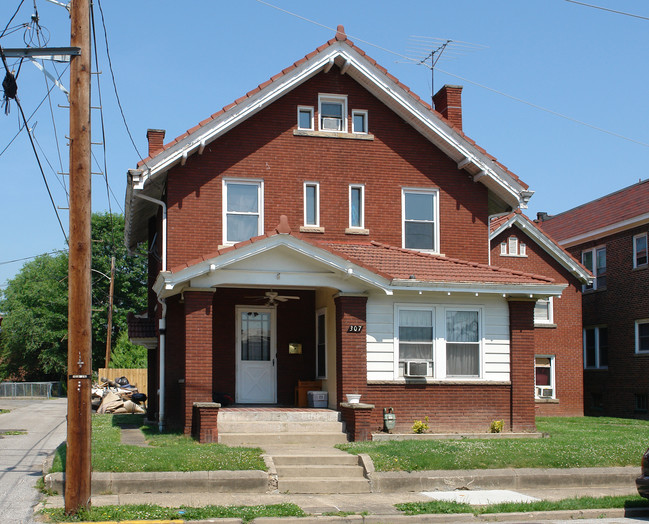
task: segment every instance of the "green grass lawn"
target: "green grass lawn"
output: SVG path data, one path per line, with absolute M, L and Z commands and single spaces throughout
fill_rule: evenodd
M 74 522 L 91 521 L 95 522 L 108 521 L 156 520 L 179 519 L 191 521 L 218 518 L 238 518 L 247 523 L 258 517 L 303 517 L 307 514 L 295 504 L 282 504 L 259 506 L 209 506 L 197 508 L 184 506 L 169 508 L 151 505 L 130 505 L 94 507 L 86 511 L 82 511 L 75 517 L 65 515 L 63 508 L 47 509 L 42 512 L 53 522 Z
M 267 470 L 261 455 L 262 450 L 257 448 L 230 447 L 220 444 L 200 444 L 179 432 L 158 433 L 157 427 L 145 426 L 143 415 L 92 415 L 92 466 L 94 471 L 128 472 L 137 471 L 149 472 L 160 471 L 248 470 Z M 151 447 L 139 447 L 120 444 L 120 424 L 140 425 Z M 51 472 L 65 471 L 65 443 L 57 449 Z
M 586 467 L 639 466 L 642 455 L 649 445 L 649 421 L 632 419 L 585 417 L 566 418 L 560 417 L 537 417 L 537 430 L 551 434 L 550 438 L 520 439 L 484 439 L 364 442 L 343 444 L 336 447 L 355 454 L 366 453 L 370 455 L 377 471 L 407 471 L 505 468 L 509 467 L 554 468 Z

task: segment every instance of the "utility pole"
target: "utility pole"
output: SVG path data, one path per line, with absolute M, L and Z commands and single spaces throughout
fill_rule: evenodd
M 80 48 L 80 54 L 71 59 L 70 77 L 70 166 L 69 285 L 68 361 L 68 402 L 65 507 L 66 514 L 76 514 L 80 508 L 89 509 L 91 502 L 91 376 L 92 371 L 91 324 L 91 150 L 90 95 L 91 56 L 90 51 L 90 9 L 89 0 L 72 0 L 70 8 L 71 28 L 71 46 Z
M 111 355 L 112 321 L 113 305 L 114 285 L 115 271 L 115 259 L 114 255 L 111 259 L 111 268 L 109 290 L 109 298 L 108 317 L 107 328 L 106 347 L 106 351 L 105 368 L 109 368 L 110 359 Z

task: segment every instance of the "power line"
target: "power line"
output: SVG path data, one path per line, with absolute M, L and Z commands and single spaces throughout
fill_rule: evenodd
M 98 2 L 103 29 L 106 48 L 106 52 L 113 86 L 118 105 L 127 133 L 135 150 L 143 163 L 145 161 L 139 151 L 128 126 L 121 102 L 117 87 L 110 54 L 107 33 L 102 5 L 100 0 Z
M 610 135 L 649 148 L 649 144 L 625 136 L 582 121 L 514 96 L 505 93 L 457 75 L 448 72 L 438 68 L 437 70 L 443 73 L 471 84 L 501 95 L 518 102 L 567 120 Z M 254 0 L 257 2 L 315 25 L 333 31 L 338 30 L 278 7 L 263 0 Z M 416 64 L 420 61 L 407 56 L 392 50 L 377 45 L 353 36 L 347 35 L 354 40 L 359 41 L 378 49 L 400 57 Z M 581 3 L 574 0 L 565 0 L 576 3 Z M 588 4 L 583 4 L 590 7 L 595 7 Z M 623 15 L 628 13 L 619 12 Z
M 600 6 L 585 3 L 574 0 L 565 0 L 565 1 L 579 5 L 592 8 L 623 15 L 649 21 L 649 17 L 647 17 L 630 13 L 611 9 Z
M 36 255 L 5 261 L 0 261 L 0 265 L 6 265 L 19 262 L 30 260 L 43 256 L 47 256 L 59 253 L 67 253 L 67 250 L 56 250 L 44 253 Z
M 21 1 L 16 9 L 16 10 L 6 25 L 2 33 L 1 35 L 0 33 L 0 38 L 4 37 L 7 30 L 8 30 L 9 26 L 18 13 L 23 4 L 25 0 L 21 0 Z

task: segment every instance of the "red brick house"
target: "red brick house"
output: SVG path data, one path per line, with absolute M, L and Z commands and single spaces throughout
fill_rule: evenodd
M 150 408 L 162 422 L 181 424 L 190 432 L 194 404 L 229 395 L 242 404 L 293 405 L 297 381 L 320 380 L 330 408 L 341 409 L 354 438 L 363 438 L 357 427 L 361 418 L 372 430 L 382 427 L 382 408 L 393 407 L 402 428 L 428 416 L 432 430 L 487 430 L 491 421 L 504 419 L 508 431 L 535 429 L 535 330 L 533 313 L 536 300 L 562 296 L 577 277 L 586 282 L 589 274 L 581 268 L 571 278 L 542 270 L 540 261 L 524 269 L 490 266 L 489 217 L 523 207 L 532 194 L 527 185 L 462 133 L 461 87 L 447 85 L 434 96 L 434 110 L 348 40 L 341 25 L 335 38 L 166 145 L 163 131 L 149 131 L 149 157 L 129 172 L 126 201 L 126 244 L 131 248 L 148 241 L 151 290 L 148 317 L 156 320 L 159 334 L 148 341 L 159 349 L 150 353 L 150 383 L 159 384 L 160 399 L 152 398 Z M 361 393 L 364 408 L 355 410 L 344 402 L 348 393 Z
M 535 381 L 534 398 L 537 416 L 583 416 L 583 362 L 581 348 L 582 341 L 581 294 L 586 269 L 566 251 L 561 248 L 542 230 L 519 210 L 493 219 L 491 223 L 491 264 L 534 274 L 543 274 L 566 286 L 561 295 L 541 298 L 536 302 L 534 313 L 535 356 Z
M 539 213 L 539 226 L 594 273 L 595 279 L 591 285 L 585 286 L 582 294 L 583 312 L 584 395 L 586 414 L 646 418 L 648 414 L 649 376 L 649 269 L 647 253 L 647 240 L 649 229 L 649 179 L 628 187 L 554 216 Z

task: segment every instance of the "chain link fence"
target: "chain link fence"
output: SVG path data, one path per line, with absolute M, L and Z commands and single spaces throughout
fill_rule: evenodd
M 28 398 L 48 398 L 62 396 L 62 388 L 60 382 L 0 382 L 0 398 L 9 398 L 13 399 Z

